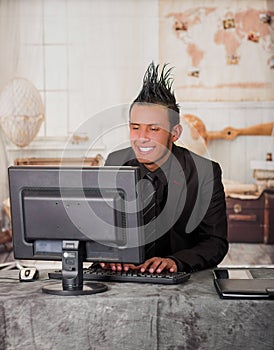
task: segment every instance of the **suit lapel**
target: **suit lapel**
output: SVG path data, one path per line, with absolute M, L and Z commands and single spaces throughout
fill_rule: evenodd
M 173 145 L 172 155 L 170 170 L 169 174 L 168 193 L 168 199 L 167 208 L 168 212 L 173 223 L 177 221 L 181 214 L 183 210 L 186 200 L 187 192 L 185 172 L 185 161 L 184 150 L 177 147 L 177 146 Z

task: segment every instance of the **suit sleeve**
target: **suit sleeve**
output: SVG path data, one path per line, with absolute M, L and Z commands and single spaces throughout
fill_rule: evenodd
M 178 263 L 178 267 L 189 272 L 193 272 L 218 265 L 222 261 L 228 250 L 227 231 L 227 225 L 226 206 L 224 190 L 221 178 L 221 169 L 218 163 L 213 162 L 213 178 L 210 180 L 213 181 L 213 193 L 207 210 L 203 218 L 197 227 L 189 234 L 196 243 L 190 248 L 177 251 L 170 255 Z M 201 198 L 204 194 L 202 190 Z

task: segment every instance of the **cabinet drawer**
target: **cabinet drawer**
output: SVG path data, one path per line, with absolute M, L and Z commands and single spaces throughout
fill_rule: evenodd
M 243 242 L 256 243 L 263 243 L 264 239 L 264 230 L 263 211 L 258 211 L 257 213 L 241 214 L 228 214 L 228 238 L 229 242 L 240 242 L 245 243 Z
M 228 234 L 228 242 L 255 243 L 264 243 L 264 199 L 262 198 L 255 200 L 241 200 L 228 198 L 227 201 Z

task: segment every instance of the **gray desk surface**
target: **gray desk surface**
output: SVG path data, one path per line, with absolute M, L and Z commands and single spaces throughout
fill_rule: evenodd
M 15 280 L 2 279 L 6 276 L 17 278 L 19 271 L 0 272 L 0 349 L 41 350 L 48 349 L 53 350 L 66 349 L 81 350 L 94 349 L 98 350 L 149 349 L 175 349 L 186 350 L 203 349 L 207 350 L 244 349 L 259 350 L 274 349 L 274 300 L 223 300 L 219 298 L 213 284 L 212 273 L 209 269 L 192 275 L 189 281 L 182 285 L 170 286 L 142 284 L 128 284 L 108 283 L 109 290 L 103 293 L 89 296 L 68 297 L 48 295 L 41 292 L 41 287 L 50 282 L 42 281 L 20 283 Z M 47 277 L 45 272 L 40 274 L 41 279 Z M 273 271 L 266 271 L 273 276 Z

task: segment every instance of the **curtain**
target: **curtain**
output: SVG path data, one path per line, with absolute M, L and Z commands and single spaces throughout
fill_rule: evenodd
M 19 17 L 19 1 L 0 0 L 0 5 L 0 79 L 0 92 L 5 84 L 16 74 L 19 57 L 19 49 L 18 45 L 19 39 L 18 21 Z M 5 198 L 8 196 L 8 188 L 7 171 L 8 163 L 5 140 L 3 133 L 0 128 L 0 206 Z

